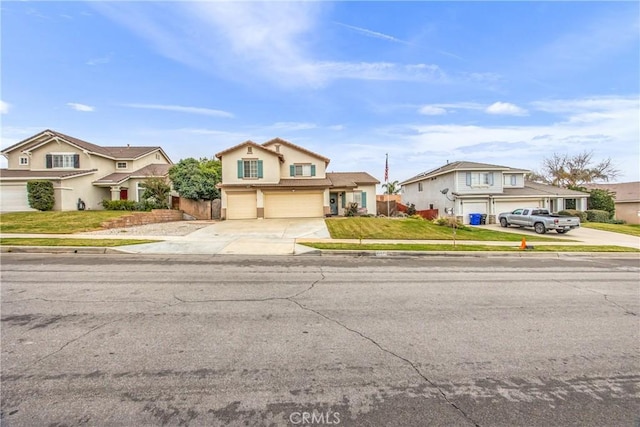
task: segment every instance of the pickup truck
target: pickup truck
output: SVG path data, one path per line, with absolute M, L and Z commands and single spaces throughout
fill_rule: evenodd
M 506 213 L 501 213 L 498 217 L 501 227 L 508 227 L 511 225 L 523 227 L 533 227 L 536 233 L 540 234 L 544 234 L 549 230 L 556 230 L 557 233 L 562 234 L 580 226 L 580 220 L 578 217 L 566 216 L 562 216 L 550 213 L 547 209 L 537 208 L 522 208 Z

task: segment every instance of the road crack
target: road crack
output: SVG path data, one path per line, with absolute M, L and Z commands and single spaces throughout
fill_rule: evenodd
M 350 332 L 353 333 L 370 342 L 382 351 L 388 354 L 410 366 L 425 382 L 438 391 L 444 401 L 452 407 L 468 421 L 476 427 L 480 427 L 480 425 L 469 416 L 465 411 L 449 398 L 445 392 L 434 382 L 421 372 L 414 362 L 384 347 L 372 338 L 355 329 L 351 328 L 337 320 L 326 315 L 321 312 L 305 306 L 291 297 L 287 298 L 287 299 L 305 311 L 309 311 L 323 318 L 336 324 Z
M 555 280 L 556 283 L 576 289 L 587 292 L 593 293 L 602 296 L 607 303 L 611 305 L 624 311 L 625 314 L 634 316 L 638 316 L 638 313 L 632 311 L 610 299 L 608 294 L 591 289 L 577 287 L 577 286 L 562 282 L 562 281 Z

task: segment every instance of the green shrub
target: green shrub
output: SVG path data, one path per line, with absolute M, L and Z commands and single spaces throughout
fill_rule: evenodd
M 559 215 L 568 216 L 575 216 L 579 217 L 581 222 L 587 222 L 587 216 L 586 212 L 572 209 L 567 209 L 559 212 L 558 213 Z
M 626 222 L 625 220 L 615 219 L 611 219 L 606 223 L 619 225 L 626 224 Z
M 137 210 L 136 207 L 137 203 L 135 201 L 127 200 L 108 200 L 104 199 L 101 203 L 103 207 L 107 210 L 128 211 L 132 211 Z
M 37 180 L 27 182 L 27 189 L 29 206 L 40 211 L 49 211 L 53 209 L 55 201 L 54 189 L 52 181 Z
M 409 216 L 412 216 L 416 214 L 417 210 L 416 212 L 415 204 L 412 203 L 408 205 L 407 206 L 406 214 Z
M 586 211 L 587 219 L 590 222 L 605 223 L 609 222 L 611 218 L 611 214 L 607 211 L 603 210 L 598 210 L 595 209 Z
M 432 222 L 437 225 L 441 226 L 445 226 L 460 229 L 464 229 L 465 227 L 462 222 L 462 221 L 455 217 L 437 217 L 439 218 L 435 218 Z
M 345 216 L 348 217 L 353 217 L 358 215 L 358 204 L 356 203 L 348 203 L 345 209 Z

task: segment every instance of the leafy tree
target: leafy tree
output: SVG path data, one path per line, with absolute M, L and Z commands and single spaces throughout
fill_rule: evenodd
M 142 199 L 150 202 L 153 207 L 164 209 L 168 207 L 168 198 L 171 191 L 171 188 L 164 178 L 153 177 L 145 180 L 140 186 L 145 189 L 142 195 Z
M 542 168 L 540 172 L 532 172 L 526 177 L 530 180 L 549 184 L 566 188 L 575 188 L 584 184 L 602 181 L 608 181 L 615 178 L 619 175 L 619 171 L 614 166 L 610 157 L 594 165 L 593 156 L 593 152 L 585 151 L 584 152 L 571 156 L 567 154 L 561 154 L 555 153 L 550 157 L 543 159 Z
M 172 182 L 174 188 L 180 196 L 188 199 L 199 200 L 212 200 L 220 197 L 220 192 L 216 186 L 221 180 L 222 171 L 221 162 L 217 160 L 204 158 L 197 160 L 193 158 L 189 158 L 181 160 L 169 169 L 169 177 Z
M 384 193 L 385 194 L 392 195 L 399 194 L 401 190 L 401 188 L 398 181 L 397 180 L 392 182 L 382 184 L 382 188 L 386 189 Z
M 613 217 L 615 210 L 615 204 L 614 195 L 611 191 L 604 189 L 594 189 L 590 191 L 590 196 L 588 200 L 588 210 L 600 210 L 609 212 L 611 218 Z
M 42 211 L 49 211 L 53 209 L 55 201 L 54 189 L 51 181 L 34 180 L 34 181 L 27 181 L 27 188 L 29 207 Z

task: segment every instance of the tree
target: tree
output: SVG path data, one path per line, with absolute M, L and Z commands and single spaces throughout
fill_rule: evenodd
M 149 202 L 153 208 L 164 209 L 168 208 L 168 198 L 171 191 L 171 188 L 164 178 L 153 177 L 145 180 L 140 186 L 145 189 L 142 195 L 142 199 Z
M 383 184 L 382 183 L 382 188 L 386 189 L 387 190 L 383 193 L 386 194 L 392 195 L 399 194 L 401 190 L 401 188 L 399 185 L 399 181 L 395 181 L 391 182 Z
M 33 180 L 35 181 L 27 181 L 27 188 L 29 207 L 42 211 L 49 211 L 53 209 L 55 201 L 54 189 L 52 181 Z
M 590 196 L 588 200 L 588 210 L 601 210 L 609 212 L 611 217 L 613 217 L 615 210 L 615 206 L 614 193 L 608 190 L 604 189 L 594 189 L 590 191 Z
M 544 183 L 566 188 L 577 188 L 585 184 L 601 181 L 608 181 L 614 179 L 619 175 L 619 171 L 614 166 L 610 158 L 603 160 L 596 164 L 593 164 L 593 152 L 585 151 L 584 152 L 571 156 L 567 154 L 562 154 L 554 153 L 551 157 L 543 159 L 542 170 L 539 172 L 532 172 L 526 177 L 530 180 Z
M 199 200 L 212 200 L 219 197 L 219 191 L 216 186 L 221 180 L 222 169 L 220 161 L 212 159 L 202 158 L 198 160 L 190 158 L 180 160 L 180 161 L 169 169 L 169 177 L 172 182 L 174 188 L 180 196 L 188 199 Z

